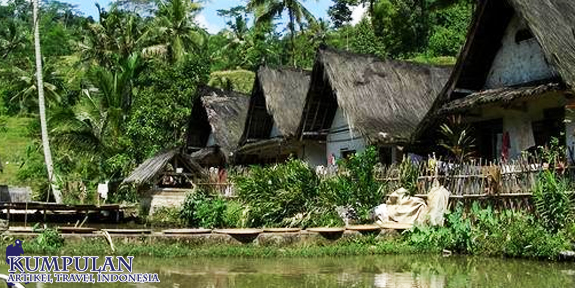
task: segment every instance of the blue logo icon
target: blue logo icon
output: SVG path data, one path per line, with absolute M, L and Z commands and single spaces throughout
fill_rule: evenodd
M 5 261 L 8 265 L 9 263 L 9 257 L 14 256 L 14 257 L 21 256 L 25 253 L 22 247 L 22 241 L 18 239 L 17 239 L 14 244 L 7 246 L 6 251 L 6 256 Z M 16 286 L 16 284 L 8 282 L 7 283 L 8 287 L 12 287 Z

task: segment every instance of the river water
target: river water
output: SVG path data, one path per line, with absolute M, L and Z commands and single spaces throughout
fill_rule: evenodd
M 386 287 L 409 288 L 485 287 L 516 287 L 520 288 L 541 287 L 575 287 L 575 263 L 557 263 L 491 258 L 463 257 L 456 256 L 447 258 L 426 255 L 408 256 L 382 255 L 384 256 L 354 257 L 262 259 L 242 258 L 192 258 L 160 259 L 141 257 L 136 257 L 134 261 L 134 273 L 157 273 L 161 282 L 152 284 L 101 283 L 91 284 L 30 284 L 25 287 L 139 287 L 143 288 L 162 287 L 240 288 L 281 287 Z

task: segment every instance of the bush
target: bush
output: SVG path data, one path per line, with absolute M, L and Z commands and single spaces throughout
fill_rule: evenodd
M 309 168 L 306 163 L 300 160 L 289 159 L 286 163 L 277 165 L 270 167 L 261 167 L 253 166 L 248 176 L 238 176 L 233 178 L 237 188 L 239 199 L 247 205 L 249 210 L 247 217 L 248 221 L 247 225 L 251 227 L 272 226 L 281 225 L 285 219 L 292 218 L 299 214 L 305 214 L 316 206 L 317 192 L 317 188 L 319 180 L 314 171 Z
M 41 232 L 35 240 L 38 245 L 44 249 L 49 250 L 56 250 L 60 248 L 64 245 L 64 239 L 63 239 L 58 231 L 54 229 L 46 228 Z
M 171 227 L 172 226 L 181 226 L 184 224 L 180 216 L 180 209 L 173 207 L 159 207 L 154 210 L 153 214 L 147 217 L 147 222 L 155 226 Z
M 444 249 L 463 254 L 498 255 L 504 255 L 514 257 L 549 259 L 556 259 L 560 251 L 568 249 L 569 243 L 564 233 L 550 233 L 532 216 L 524 212 L 515 212 L 507 210 L 497 215 L 490 206 L 484 209 L 474 203 L 469 214 L 465 215 L 462 208 L 458 207 L 455 212 L 447 214 L 446 227 L 416 227 L 405 235 L 407 243 L 417 249 L 423 251 L 438 252 Z
M 235 201 L 227 201 L 226 209 L 224 215 L 224 222 L 226 227 L 235 228 L 241 228 L 246 227 L 247 219 L 247 211 L 242 203 Z
M 385 195 L 385 189 L 381 189 L 380 184 L 374 179 L 374 168 L 378 161 L 378 152 L 374 147 L 370 147 L 363 152 L 353 155 L 350 159 L 340 161 L 340 167 L 342 172 L 336 177 L 322 181 L 319 190 L 321 202 L 328 206 L 350 206 L 355 209 L 361 222 L 367 222 L 371 221 L 369 214 L 372 208 L 382 203 Z
M 573 202 L 571 194 L 567 193 L 568 187 L 568 182 L 564 179 L 558 179 L 558 175 L 554 172 L 550 171 L 543 171 L 539 176 L 537 180 L 533 195 L 537 214 L 544 228 L 553 233 L 555 233 L 567 227 L 569 221 L 571 221 L 573 214 Z
M 219 197 L 213 197 L 204 191 L 203 190 L 199 190 L 187 195 L 182 208 L 180 211 L 180 217 L 187 225 L 192 227 L 213 228 L 220 228 L 226 226 L 225 218 L 226 204 L 224 200 Z

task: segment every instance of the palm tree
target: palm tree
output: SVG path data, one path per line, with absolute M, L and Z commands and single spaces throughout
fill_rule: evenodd
M 34 32 L 35 55 L 36 61 L 36 72 L 39 102 L 39 108 L 43 149 L 44 151 L 45 161 L 48 174 L 48 178 L 53 195 L 57 203 L 62 203 L 62 196 L 55 183 L 54 171 L 49 141 L 46 118 L 43 77 L 42 61 L 40 41 L 39 22 L 38 12 L 39 0 L 33 0 L 33 10 Z
M 65 146 L 70 149 L 84 154 L 97 154 L 103 156 L 111 156 L 117 149 L 122 127 L 130 109 L 133 84 L 133 80 L 139 66 L 139 57 L 135 53 L 117 70 L 111 71 L 101 67 L 94 67 L 86 74 L 91 87 L 82 91 L 82 99 L 75 107 L 59 109 L 50 119 L 56 139 L 57 144 Z
M 273 21 L 276 17 L 280 17 L 284 11 L 287 11 L 289 18 L 288 29 L 290 32 L 290 37 L 293 65 L 296 66 L 295 53 L 295 31 L 296 33 L 295 23 L 299 24 L 301 31 L 304 21 L 311 24 L 311 23 L 315 23 L 315 18 L 311 12 L 306 9 L 300 1 L 296 0 L 249 0 L 247 7 L 249 10 L 254 12 L 256 16 L 256 24 Z
M 154 39 L 155 45 L 144 49 L 144 54 L 148 55 L 152 54 L 165 56 L 171 62 L 176 62 L 181 60 L 187 54 L 204 46 L 207 42 L 207 33 L 194 23 L 194 16 L 201 8 L 200 4 L 187 0 L 165 0 L 158 3 L 158 12 L 154 23 L 155 31 Z
M 144 27 L 142 19 L 138 16 L 129 12 L 120 10 L 113 4 L 109 12 L 104 11 L 97 3 L 96 5 L 99 12 L 100 22 L 88 24 L 85 30 L 85 34 L 81 42 L 77 43 L 80 53 L 83 62 L 90 62 L 106 68 L 112 68 L 129 58 L 132 54 L 141 52 L 145 42 L 148 38 L 148 30 Z
M 12 79 L 13 83 L 12 89 L 18 92 L 9 100 L 14 101 L 18 100 L 20 107 L 20 112 L 27 112 L 32 107 L 38 104 L 34 95 L 38 95 L 37 86 L 37 81 L 35 75 L 35 71 L 25 70 L 13 65 L 9 71 L 4 71 L 0 70 L 0 73 L 4 74 Z M 49 102 L 48 104 L 56 104 L 61 102 L 60 92 L 62 87 L 59 79 L 60 77 L 56 71 L 56 65 L 53 63 L 43 63 L 43 83 L 44 93 Z M 32 65 L 25 65 L 28 67 L 32 67 Z M 32 59 L 25 59 L 30 61 Z
M 0 59 L 6 59 L 10 53 L 20 48 L 24 48 L 25 46 L 27 33 L 22 28 L 15 20 L 11 19 L 12 20 L 3 21 L 0 26 Z

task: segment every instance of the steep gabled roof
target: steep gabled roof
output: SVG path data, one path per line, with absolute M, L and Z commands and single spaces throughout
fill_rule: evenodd
M 156 176 L 161 173 L 168 163 L 176 158 L 178 159 L 178 163 L 186 169 L 188 173 L 192 173 L 199 178 L 205 177 L 205 173 L 202 167 L 197 164 L 188 154 L 181 153 L 179 148 L 158 153 L 158 154 L 153 157 L 146 160 L 133 171 L 122 183 L 133 183 L 137 185 L 140 185 L 148 183 Z
M 205 87 L 201 89 L 193 107 L 188 130 L 188 146 L 205 147 L 208 141 L 208 138 L 211 132 L 214 139 L 214 144 L 222 149 L 227 156 L 236 149 L 244 128 L 249 102 L 249 97 L 243 94 L 211 87 Z
M 443 90 L 437 98 L 432 108 L 414 133 L 415 137 L 419 137 L 437 121 L 437 114 L 447 102 L 467 96 L 455 90 L 478 91 L 470 96 L 477 98 L 481 96 L 483 87 L 494 59 L 501 46 L 501 40 L 513 16 L 516 15 L 525 21 L 529 29 L 541 47 L 546 60 L 559 74 L 562 82 L 571 88 L 575 87 L 575 16 L 575 0 L 482 0 L 478 6 L 468 33 L 466 42 L 458 58 L 455 68 Z M 555 85 L 558 79 L 550 79 L 545 85 Z M 536 89 L 540 83 L 531 85 L 524 89 Z
M 276 125 L 281 135 L 285 138 L 289 138 L 296 135 L 301 115 L 310 80 L 310 72 L 296 69 L 288 68 L 273 69 L 263 66 L 258 69 L 249 106 L 245 129 L 241 141 L 243 144 L 257 140 L 268 139 L 274 124 Z
M 419 64 L 390 60 L 383 60 L 371 55 L 356 54 L 327 48 L 319 49 L 316 59 L 309 91 L 301 122 L 301 133 L 304 138 L 324 138 L 334 118 L 335 110 L 339 107 L 347 117 L 353 129 L 357 130 L 372 143 L 381 142 L 400 142 L 408 139 L 415 128 L 427 112 L 448 78 L 451 68 Z

